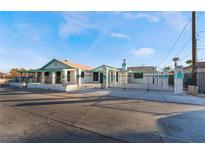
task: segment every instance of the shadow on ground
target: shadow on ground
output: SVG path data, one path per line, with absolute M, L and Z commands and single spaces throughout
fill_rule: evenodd
M 165 117 L 158 120 L 158 124 L 160 129 L 160 134 L 173 138 L 177 138 L 181 140 L 183 142 L 205 142 L 205 110 L 199 110 L 195 111 L 187 112 L 175 115 Z

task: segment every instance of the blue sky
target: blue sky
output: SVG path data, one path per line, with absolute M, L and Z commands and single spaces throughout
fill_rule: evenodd
M 0 12 L 0 71 L 7 72 L 14 67 L 35 68 L 39 68 L 53 58 L 63 59 L 67 59 L 77 63 L 89 65 L 94 67 L 104 64 L 120 67 L 123 59 L 127 59 L 128 66 L 149 65 L 158 66 L 167 53 L 179 34 L 190 19 L 191 17 L 191 12 Z M 177 55 L 182 59 L 181 64 L 191 57 L 191 26 L 191 22 L 174 49 L 169 56 L 159 67 L 173 65 L 172 58 Z M 197 15 L 197 31 L 199 34 L 198 46 L 200 48 L 198 55 L 199 60 L 205 60 L 205 46 L 205 31 L 205 25 L 201 23 L 205 20 L 205 13 L 200 11 Z M 185 47 L 182 47 L 189 41 Z

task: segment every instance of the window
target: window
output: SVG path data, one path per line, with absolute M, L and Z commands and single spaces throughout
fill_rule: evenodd
M 93 75 L 93 81 L 98 81 L 98 72 L 94 72 Z
M 118 82 L 118 72 L 116 72 L 116 82 Z
M 45 74 L 45 76 L 49 76 L 49 72 L 45 72 L 44 76 Z
M 84 78 L 84 72 L 81 72 L 81 78 Z
M 134 79 L 142 79 L 143 77 L 143 73 L 134 73 Z
M 67 80 L 69 83 L 70 79 L 70 71 L 68 71 L 67 74 Z

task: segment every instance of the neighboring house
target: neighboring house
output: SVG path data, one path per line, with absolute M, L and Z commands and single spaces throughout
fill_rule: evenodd
M 159 79 L 160 81 L 159 75 L 162 75 L 162 73 L 156 70 L 156 67 L 150 66 L 137 66 L 135 67 L 128 67 L 127 69 L 129 73 L 128 78 L 128 83 L 132 83 L 145 84 L 149 82 L 154 84 L 158 82 Z
M 0 83 L 4 83 L 8 81 L 10 78 L 9 74 L 0 72 Z
M 102 65 L 96 68 L 91 71 L 93 74 L 93 82 L 96 83 L 103 83 L 103 77 L 106 77 L 104 76 L 103 75 L 105 70 L 107 69 L 109 70 L 108 75 L 108 80 L 107 80 L 109 85 L 113 84 L 114 85 L 118 84 L 127 83 L 127 72 L 122 70 L 122 69 L 117 68 L 106 65 Z
M 205 62 L 197 62 L 197 85 L 199 88 L 199 92 L 201 93 L 205 93 Z M 187 86 L 192 84 L 192 66 L 186 66 L 188 67 L 184 67 L 184 86 L 185 90 L 187 88 L 189 87 Z
M 22 79 L 22 75 L 26 75 L 26 84 L 24 79 L 24 87 L 26 85 L 27 87 L 34 88 L 52 89 L 56 90 L 67 91 L 74 89 L 93 86 L 96 87 L 103 87 L 107 88 L 109 85 L 122 84 L 123 80 L 122 79 L 122 74 L 126 72 L 116 68 L 107 65 L 103 65 L 96 68 L 93 68 L 89 66 L 78 64 L 72 62 L 67 60 L 62 61 L 60 60 L 54 59 L 39 69 L 22 71 L 19 73 L 19 77 L 18 79 L 21 83 Z
M 7 75 L 8 74 L 0 72 L 0 79 L 5 79 Z

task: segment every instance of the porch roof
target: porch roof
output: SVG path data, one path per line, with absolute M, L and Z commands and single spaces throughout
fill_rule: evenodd
M 66 69 L 68 68 L 57 68 L 53 69 L 39 69 L 27 70 L 23 70 L 18 72 L 24 73 L 28 73 L 41 72 L 47 72 L 58 71 L 62 71 L 62 69 Z M 69 70 L 70 69 L 68 69 L 68 70 Z

